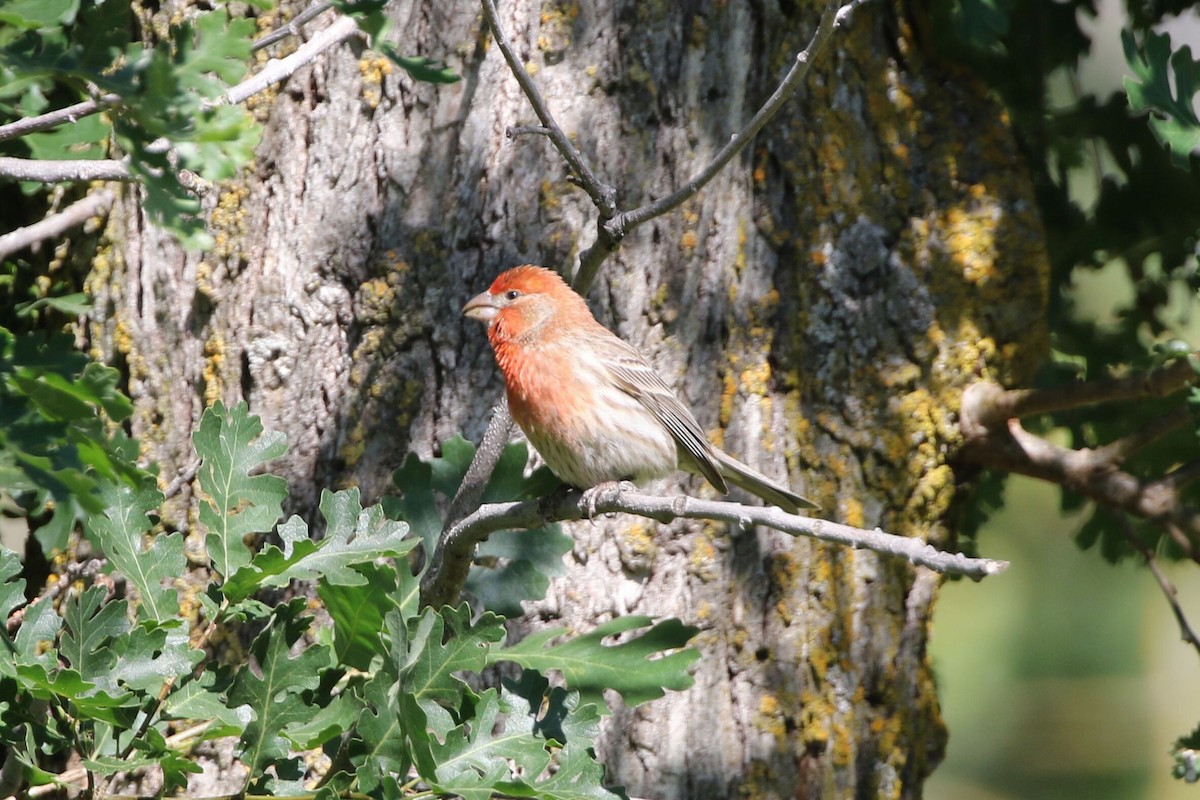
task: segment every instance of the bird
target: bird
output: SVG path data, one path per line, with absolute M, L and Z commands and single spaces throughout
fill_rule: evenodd
M 485 324 L 487 336 L 506 387 L 509 413 L 553 473 L 565 483 L 586 491 L 624 481 L 639 483 L 663 477 L 679 468 L 700 475 L 724 494 L 733 484 L 790 513 L 820 507 L 711 444 L 697 420 L 639 351 L 597 322 L 586 303 L 553 269 L 525 264 L 500 273 L 487 290 L 467 301 L 462 314 Z

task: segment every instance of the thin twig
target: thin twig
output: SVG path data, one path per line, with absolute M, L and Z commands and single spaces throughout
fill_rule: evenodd
M 520 85 L 542 125 L 547 129 L 549 138 L 581 181 L 581 186 L 593 201 L 602 216 L 611 217 L 616 211 L 616 191 L 609 185 L 601 181 L 586 163 L 581 155 L 563 132 L 554 118 L 529 74 L 516 56 L 504 31 L 499 24 L 494 0 L 481 0 L 485 18 L 493 38 L 514 76 Z
M 831 38 L 835 27 L 838 10 L 836 3 L 828 3 L 820 18 L 817 28 L 809 44 L 797 54 L 789 71 L 765 103 L 739 131 L 734 133 L 709 164 L 694 177 L 669 195 L 665 197 L 619 215 L 626 227 L 631 228 L 674 209 L 693 196 L 722 170 L 724 166 L 745 148 L 751 140 L 782 107 L 806 75 L 816 54 L 822 51 Z
M 677 207 L 695 195 L 747 146 L 754 137 L 783 106 L 806 76 L 811 65 L 827 48 L 835 30 L 848 25 L 855 10 L 869 0 L 853 0 L 839 7 L 836 2 L 827 3 L 816 30 L 807 46 L 797 54 L 789 71 L 765 103 L 739 131 L 734 133 L 710 163 L 685 184 L 665 197 L 634 209 L 616 214 L 610 219 L 599 221 L 597 240 L 581 254 L 579 268 L 571 283 L 589 287 L 603 261 L 632 229 Z
M 1117 514 L 1119 526 L 1127 540 L 1139 551 L 1157 582 L 1178 623 L 1183 641 L 1191 645 L 1200 653 L 1200 639 L 1190 625 L 1185 613 L 1178 601 L 1177 590 L 1162 571 L 1153 552 L 1136 533 L 1127 516 Z
M 195 477 L 202 463 L 202 459 L 195 459 L 190 465 L 179 471 L 175 478 L 162 490 L 164 500 L 172 498 L 180 492 L 184 486 L 190 483 Z
M 940 551 L 919 539 L 899 536 L 877 530 L 869 531 L 833 522 L 790 514 L 776 507 L 753 506 L 727 501 L 704 500 L 682 495 L 667 497 L 626 490 L 601 491 L 594 505 L 596 514 L 625 513 L 652 519 L 664 524 L 680 518 L 715 520 L 745 527 L 759 526 L 835 544 L 865 549 L 884 555 L 902 558 L 941 573 L 981 578 L 1004 571 L 1009 563 Z M 497 530 L 537 528 L 550 522 L 586 519 L 592 509 L 582 493 L 573 490 L 556 500 L 530 501 L 485 504 L 460 522 L 441 540 L 422 585 L 422 605 L 438 606 L 455 600 L 459 584 L 449 577 L 437 574 L 438 570 L 450 572 L 469 569 L 475 546 Z
M 1181 407 L 1167 414 L 1152 420 L 1139 429 L 1108 444 L 1093 450 L 1094 457 L 1100 462 L 1118 464 L 1139 450 L 1157 441 L 1191 421 L 1191 415 L 1188 409 Z
M 165 679 L 158 695 L 150 707 L 146 709 L 145 714 L 126 747 L 121 752 L 118 758 L 125 759 L 129 757 L 135 745 L 145 734 L 166 701 L 177 681 L 177 676 L 171 675 Z M 201 651 L 205 649 L 221 618 L 229 608 L 229 598 L 224 598 L 195 643 L 191 645 L 192 649 Z M 104 778 L 98 794 L 105 796 L 115 775 L 110 775 Z M 193 678 L 204 669 L 204 661 L 197 665 Z
M 221 99 L 207 102 L 204 107 L 209 108 L 225 103 L 236 105 L 277 83 L 284 81 L 303 66 L 311 62 L 323 52 L 353 36 L 361 34 L 353 17 L 344 16 L 339 18 L 329 26 L 316 33 L 312 38 L 292 53 L 281 59 L 272 59 L 259 72 L 228 90 Z
M 44 183 L 94 181 L 131 181 L 133 177 L 125 162 L 112 160 L 56 160 L 30 159 L 14 157 L 0 157 L 0 178 L 31 181 Z
M 333 3 L 326 0 L 311 5 L 290 21 L 271 32 L 261 37 L 252 44 L 250 52 L 256 52 L 291 36 L 300 37 L 303 26 L 314 19 L 325 11 L 333 7 Z
M 41 593 L 29 603 L 13 611 L 5 622 L 7 634 L 14 635 L 31 609 L 42 603 L 53 603 L 58 595 L 70 589 L 77 580 L 83 579 L 90 583 L 100 583 L 103 570 L 108 562 L 103 558 L 93 558 L 85 561 L 73 562 L 66 565 L 60 579 L 42 589 Z M 111 579 L 105 579 L 111 583 Z
M 525 135 L 540 135 L 549 136 L 550 130 L 543 126 L 531 126 L 511 126 L 506 128 L 505 133 L 506 137 L 510 139 Z
M 55 782 L 28 788 L 22 797 L 30 799 L 56 794 L 65 786 L 83 783 L 86 779 L 89 771 L 83 767 L 74 767 L 55 776 Z M 200 737 L 215 724 L 215 720 L 210 720 L 192 726 L 165 739 L 167 747 L 173 749 L 191 742 Z M 118 800 L 119 795 L 109 795 L 108 800 Z M 3 800 L 16 800 L 15 796 L 9 796 Z
M 1091 381 L 1050 388 L 1006 389 L 994 383 L 980 382 L 970 386 L 973 418 L 985 427 L 997 425 L 1011 418 L 1023 418 L 1101 403 L 1167 396 L 1197 379 L 1197 371 L 1192 361 L 1200 359 L 1200 350 L 1185 358 L 1178 359 L 1166 365 L 1115 379 Z
M 91 193 L 56 214 L 52 214 L 35 223 L 25 227 L 19 228 L 0 236 L 0 259 L 6 258 L 12 254 L 48 239 L 58 237 L 67 231 L 84 223 L 95 216 L 106 212 L 116 196 L 110 189 L 102 189 Z
M 91 99 L 33 117 L 28 117 L 0 126 L 0 142 L 56 127 L 61 124 L 72 123 L 119 103 L 121 99 L 119 95 L 107 94 L 97 99 Z

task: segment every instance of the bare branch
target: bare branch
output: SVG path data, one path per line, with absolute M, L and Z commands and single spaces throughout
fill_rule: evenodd
M 252 44 L 251 51 L 256 52 L 291 36 L 300 37 L 303 26 L 314 19 L 325 11 L 333 7 L 333 3 L 328 0 L 314 3 L 284 25 L 261 37 Z
M 328 27 L 318 32 L 308 41 L 292 53 L 281 59 L 273 59 L 259 72 L 228 90 L 221 99 L 207 103 L 204 107 L 209 108 L 225 103 L 236 105 L 277 83 L 284 81 L 303 66 L 313 61 L 322 53 L 345 40 L 360 33 L 355 19 L 343 15 Z
M 1130 400 L 1151 397 L 1165 397 L 1197 379 L 1197 372 L 1192 362 L 1200 358 L 1200 350 L 1185 358 L 1178 359 L 1166 365 L 1117 379 L 1094 381 L 1043 389 L 1019 389 L 1007 390 L 995 383 L 983 382 L 971 386 L 974 420 L 986 427 L 997 425 L 1011 418 L 1022 418 L 1106 402 Z
M 1200 653 L 1200 639 L 1192 628 L 1178 600 L 1176 588 L 1161 570 L 1153 552 L 1138 536 L 1126 516 L 1120 514 L 1119 519 L 1120 527 L 1127 540 L 1139 551 L 1157 582 L 1177 621 L 1183 641 L 1191 645 Z
M 551 141 L 581 181 L 581 186 L 591 199 L 604 218 L 610 218 L 616 211 L 616 192 L 611 186 L 601 181 L 584 161 L 582 156 L 559 127 L 539 91 L 521 62 L 516 56 L 504 31 L 499 24 L 494 0 L 481 0 L 484 16 L 492 36 L 514 76 L 517 80 L 541 123 L 547 130 Z
M 744 149 L 753 138 L 780 109 L 806 75 L 813 59 L 831 42 L 838 12 L 837 3 L 828 3 L 820 18 L 817 28 L 809 44 L 797 54 L 789 71 L 765 103 L 742 129 L 733 135 L 712 160 L 701 172 L 668 196 L 619 215 L 627 229 L 659 216 L 677 207 L 694 195 L 723 169 L 725 165 Z
M 765 103 L 742 129 L 733 135 L 708 165 L 689 181 L 668 196 L 631 210 L 620 212 L 608 220 L 600 219 L 596 242 L 580 255 L 580 265 L 572 284 L 589 287 L 600 265 L 625 235 L 638 225 L 669 212 L 691 198 L 713 179 L 730 161 L 742 151 L 791 96 L 807 74 L 812 62 L 826 50 L 836 29 L 848 25 L 854 10 L 870 0 L 852 0 L 841 7 L 835 2 L 827 3 L 812 38 L 806 47 L 798 53 L 789 71 Z
M 549 136 L 550 130 L 543 126 L 511 126 L 506 128 L 505 133 L 507 138 L 511 139 L 526 135 L 542 135 Z
M 1055 444 L 1025 430 L 1015 418 L 1000 426 L 981 427 L 973 413 L 972 386 L 964 394 L 961 426 L 964 436 L 963 455 L 974 464 L 1037 478 L 1058 484 L 1110 508 L 1122 510 L 1135 517 L 1177 527 L 1186 537 L 1188 557 L 1200 560 L 1200 551 L 1194 542 L 1200 535 L 1200 511 L 1183 504 L 1179 489 L 1170 476 L 1145 484 L 1135 476 L 1121 470 L 1111 461 L 1098 459 L 1094 450 L 1075 450 Z
M 170 499 L 181 492 L 184 486 L 190 484 L 195 477 L 202 463 L 202 459 L 196 459 L 189 465 L 178 472 L 175 478 L 170 481 L 164 488 L 162 492 L 164 500 Z
M 492 472 L 512 434 L 513 426 L 507 407 L 507 401 L 503 400 L 495 407 L 487 429 L 447 512 L 442 534 L 444 535 L 464 517 L 478 507 Z
M 94 216 L 106 212 L 113 202 L 115 195 L 110 189 L 102 189 L 88 195 L 60 212 L 48 216 L 36 223 L 12 231 L 0 236 L 0 259 L 6 258 L 12 254 L 42 241 L 59 236 L 72 228 L 81 225 Z
M 67 123 L 71 123 L 116 104 L 120 102 L 120 96 L 115 94 L 107 94 L 98 99 L 90 99 L 34 117 L 28 117 L 0 126 L 0 142 L 48 129 Z
M 1003 571 L 1009 563 L 941 551 L 918 539 L 898 536 L 878 530 L 868 531 L 828 521 L 790 514 L 776 507 L 751 506 L 727 501 L 702 500 L 682 495 L 663 497 L 625 490 L 607 490 L 599 493 L 594 506 L 596 513 L 627 513 L 652 519 L 665 524 L 679 518 L 716 520 L 744 527 L 759 526 L 835 544 L 865 549 L 884 555 L 902 558 L 940 573 L 957 574 L 979 579 Z M 440 541 L 422 584 L 422 605 L 440 606 L 454 601 L 470 566 L 475 546 L 498 530 L 534 528 L 555 521 L 571 521 L 586 518 L 591 509 L 581 492 L 572 491 L 555 500 L 485 504 L 452 528 Z M 461 580 L 453 573 L 463 572 Z
M 129 181 L 133 178 L 127 166 L 123 161 L 104 160 L 46 160 L 11 157 L 0 157 L 0 178 L 34 181 L 46 183 L 106 180 Z

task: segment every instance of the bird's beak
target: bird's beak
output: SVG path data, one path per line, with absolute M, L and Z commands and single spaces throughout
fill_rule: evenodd
M 495 297 L 486 291 L 472 298 L 463 308 L 463 314 L 467 317 L 481 322 L 488 323 L 496 317 L 500 310 Z

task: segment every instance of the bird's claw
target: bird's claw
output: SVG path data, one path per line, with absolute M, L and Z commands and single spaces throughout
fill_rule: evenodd
M 595 518 L 597 511 L 597 505 L 605 501 L 611 502 L 617 500 L 622 492 L 635 490 L 635 486 L 630 481 L 607 481 L 582 491 L 581 501 L 584 508 L 585 518 L 591 520 Z

